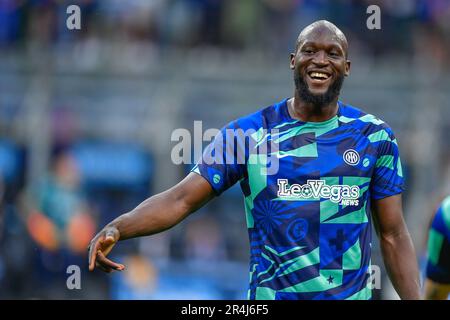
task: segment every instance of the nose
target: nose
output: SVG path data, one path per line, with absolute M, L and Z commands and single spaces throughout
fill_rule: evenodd
M 315 63 L 317 65 L 321 65 L 321 66 L 329 64 L 328 63 L 327 56 L 325 52 L 326 51 L 320 50 L 318 51 L 317 51 L 313 58 L 313 63 Z

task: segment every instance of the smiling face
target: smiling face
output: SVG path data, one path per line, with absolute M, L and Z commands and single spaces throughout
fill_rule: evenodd
M 295 85 L 299 98 L 305 102 L 317 105 L 326 105 L 338 98 L 343 82 L 345 76 L 349 75 L 350 65 L 350 61 L 347 60 L 347 42 L 342 32 L 334 25 L 326 21 L 319 21 L 305 28 L 300 34 L 297 41 L 296 52 L 290 55 L 290 67 L 294 72 Z

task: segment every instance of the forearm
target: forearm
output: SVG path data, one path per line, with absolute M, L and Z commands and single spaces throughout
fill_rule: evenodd
M 387 271 L 393 285 L 401 299 L 407 299 L 411 300 L 420 299 L 420 284 L 418 267 L 415 252 L 411 238 L 406 228 L 394 234 L 380 236 L 380 243 L 384 261 Z
M 120 234 L 119 240 L 123 240 L 141 236 L 145 236 L 155 234 L 161 232 L 170 228 L 177 224 L 187 216 L 192 211 L 188 207 L 183 205 L 183 201 L 172 192 L 168 190 L 147 199 L 133 210 L 120 216 L 107 225 L 117 228 Z
M 175 186 L 168 190 L 152 197 L 144 201 L 140 205 L 130 212 L 122 215 L 111 222 L 96 235 L 91 241 L 89 248 L 89 270 L 92 271 L 97 267 L 106 272 L 110 272 L 113 270 L 123 270 L 125 266 L 110 260 L 106 257 L 118 241 L 143 236 L 155 234 L 171 228 L 197 209 L 205 204 L 215 196 L 212 188 L 208 181 L 196 173 L 190 173 L 188 176 Z

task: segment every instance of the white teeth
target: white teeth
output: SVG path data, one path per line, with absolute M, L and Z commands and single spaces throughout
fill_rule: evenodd
M 314 77 L 326 79 L 328 78 L 328 75 L 323 73 L 316 72 L 312 72 L 310 75 L 312 76 L 310 77 Z

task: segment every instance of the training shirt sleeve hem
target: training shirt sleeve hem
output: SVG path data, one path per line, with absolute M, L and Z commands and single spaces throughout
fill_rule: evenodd
M 208 178 L 201 174 L 201 172 L 197 169 L 195 168 L 190 171 L 190 172 L 194 173 L 200 176 L 201 177 L 209 183 L 213 191 L 215 196 L 218 196 L 222 193 L 215 189 L 215 188 L 213 184 Z
M 379 200 L 393 196 L 400 194 L 401 194 L 406 190 L 405 186 L 398 186 L 396 191 L 392 192 L 393 193 L 385 194 L 373 195 L 370 197 L 374 200 Z

